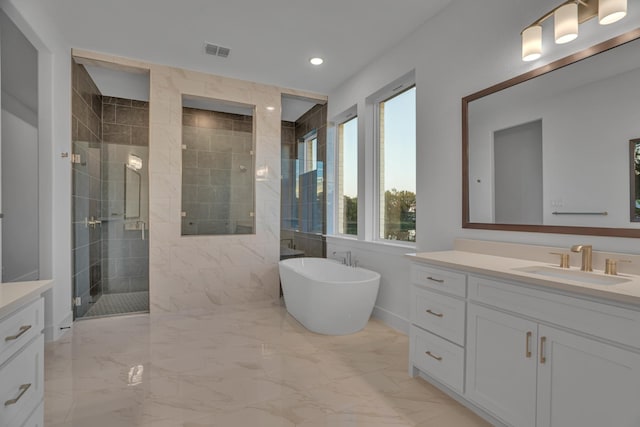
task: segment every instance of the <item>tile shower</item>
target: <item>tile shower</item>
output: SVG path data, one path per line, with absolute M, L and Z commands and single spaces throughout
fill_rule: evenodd
M 326 138 L 327 104 L 314 106 L 294 122 L 288 121 L 281 121 L 281 172 L 282 176 L 281 193 L 281 246 L 297 249 L 310 257 L 326 257 L 326 245 L 323 235 L 326 231 L 326 182 L 325 178 L 326 152 Z
M 73 93 L 72 103 L 73 171 L 73 261 L 74 314 L 77 318 L 149 311 L 149 282 L 148 215 L 148 171 L 149 111 L 148 102 L 103 96 L 85 68 L 74 61 L 72 65 Z
M 253 119 L 252 115 L 207 110 L 199 108 L 183 107 L 182 152 L 182 235 L 209 235 L 254 234 L 254 158 Z

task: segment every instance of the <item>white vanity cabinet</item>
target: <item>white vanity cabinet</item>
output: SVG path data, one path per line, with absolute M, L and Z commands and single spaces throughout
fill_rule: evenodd
M 640 425 L 640 357 L 638 353 L 551 327 L 539 325 L 538 330 L 539 340 L 544 340 L 543 348 L 539 349 L 537 380 L 537 427 L 584 426 L 609 426 L 630 427 Z
M 537 324 L 531 321 L 473 304 L 469 304 L 468 316 L 466 396 L 475 403 L 511 425 L 521 427 L 536 427 L 536 378 L 537 358 L 536 354 Z
M 640 347 L 640 341 L 635 340 L 640 323 L 640 312 L 615 306 L 531 288 L 516 284 L 470 275 L 467 335 L 467 366 L 466 389 L 467 398 L 509 425 L 528 427 L 561 427 L 565 426 L 596 427 L 607 425 L 625 427 L 637 426 L 640 418 L 640 354 L 631 347 Z
M 37 281 L 20 283 L 0 284 L 0 427 L 34 427 L 43 426 L 44 369 L 44 299 L 41 294 L 51 287 L 51 281 Z
M 491 421 L 514 427 L 600 427 L 604 426 L 635 427 L 640 426 L 640 307 L 610 302 L 529 284 L 524 280 L 492 277 L 486 273 L 482 274 L 416 262 L 416 272 L 443 270 L 466 278 L 466 297 L 431 290 L 416 282 L 414 274 L 412 288 L 410 371 L 418 370 L 448 387 L 473 408 L 480 409 Z M 443 379 L 437 363 L 422 364 L 419 359 L 429 346 L 423 334 L 429 334 L 458 349 L 464 361 L 457 375 L 451 372 Z M 464 307 L 462 313 L 449 309 L 458 318 L 466 319 L 466 327 L 459 336 L 460 327 L 435 323 L 422 312 L 425 306 L 448 307 L 439 300 L 450 297 L 456 307 Z M 462 387 L 446 378 L 462 379 Z
M 466 292 L 466 275 L 444 269 L 414 265 L 411 274 L 412 279 L 411 300 L 410 375 L 415 376 L 419 370 L 462 394 L 464 385 L 464 348 L 466 303 L 464 299 Z

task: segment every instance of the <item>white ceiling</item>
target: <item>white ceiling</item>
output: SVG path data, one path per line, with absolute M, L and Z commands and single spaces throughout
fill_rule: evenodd
M 408 35 L 452 0 L 150 0 L 37 0 L 72 47 L 86 49 L 253 81 L 326 94 Z M 232 49 L 227 59 L 203 54 L 205 41 Z M 308 58 L 321 55 L 326 61 L 320 68 L 309 65 Z

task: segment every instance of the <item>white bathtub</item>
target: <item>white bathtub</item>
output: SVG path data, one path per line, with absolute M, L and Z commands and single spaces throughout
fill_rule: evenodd
M 293 258 L 279 262 L 279 270 L 287 311 L 303 325 L 313 332 L 330 335 L 343 335 L 357 332 L 365 327 L 372 312 L 377 296 L 380 280 L 380 274 L 366 269 L 349 267 L 332 260 L 320 258 Z

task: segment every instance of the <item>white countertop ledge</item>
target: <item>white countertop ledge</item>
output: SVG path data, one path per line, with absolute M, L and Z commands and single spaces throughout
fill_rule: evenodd
M 36 281 L 1 283 L 0 284 L 0 318 L 2 318 L 30 302 L 35 300 L 52 287 L 53 280 L 40 280 Z
M 511 280 L 538 287 L 558 290 L 599 299 L 607 300 L 634 306 L 636 309 L 640 309 L 640 276 L 619 273 L 617 277 L 629 279 L 629 281 L 617 284 L 609 285 L 590 284 L 564 279 L 542 276 L 513 269 L 531 266 L 559 267 L 558 265 L 549 263 L 453 250 L 452 251 L 430 252 L 407 254 L 408 258 L 416 262 L 421 262 L 436 266 L 460 270 L 470 273 L 474 273 L 492 276 L 507 281 Z M 593 275 L 603 275 L 603 270 L 594 270 Z M 572 266 L 571 270 L 580 270 Z

